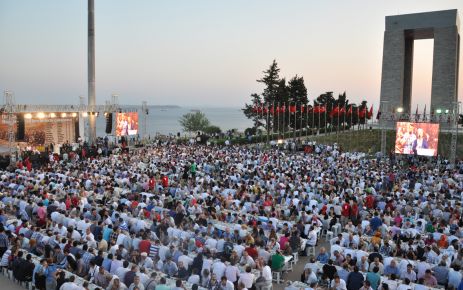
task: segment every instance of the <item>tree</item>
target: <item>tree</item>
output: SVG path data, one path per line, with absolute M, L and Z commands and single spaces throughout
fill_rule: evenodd
M 185 132 L 190 132 L 203 131 L 211 124 L 205 115 L 205 114 L 199 111 L 194 112 L 185 114 L 180 118 L 179 122 Z
M 255 93 L 251 95 L 252 100 L 250 104 L 245 104 L 243 111 L 246 117 L 253 120 L 255 129 L 261 126 L 265 127 L 268 133 L 271 127 L 272 119 L 267 112 L 264 112 L 263 105 L 270 106 L 276 102 L 277 94 L 282 93 L 282 83 L 284 88 L 283 92 L 286 88 L 285 81 L 279 79 L 279 69 L 276 60 L 274 60 L 267 70 L 263 71 L 264 75 L 261 79 L 256 81 L 265 85 L 265 87 L 261 95 Z M 264 111 L 268 110 L 267 106 Z
M 289 126 L 294 130 L 299 129 L 302 125 L 306 124 L 306 114 L 301 114 L 301 105 L 306 105 L 308 102 L 307 93 L 307 89 L 305 85 L 303 77 L 298 77 L 296 74 L 288 83 L 287 89 L 288 93 L 288 104 L 291 105 L 296 106 L 297 110 L 293 113 L 291 113 L 291 117 Z
M 222 132 L 220 127 L 214 125 L 210 125 L 208 126 L 203 129 L 204 133 L 211 135 L 214 134 L 221 134 Z

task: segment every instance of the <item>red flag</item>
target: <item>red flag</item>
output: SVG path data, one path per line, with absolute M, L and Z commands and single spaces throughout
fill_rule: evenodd
M 372 105 L 369 112 L 368 113 L 367 117 L 369 118 L 367 119 L 371 119 L 371 118 L 373 114 L 373 105 Z
M 315 114 L 316 113 L 320 113 L 320 108 L 322 107 L 318 106 L 314 106 L 313 110 Z
M 276 113 L 279 114 L 280 112 L 280 108 L 278 105 L 276 108 Z
M 270 113 L 273 114 L 274 114 L 274 109 L 273 105 L 270 109 Z
M 263 112 L 263 108 L 264 107 L 261 106 L 257 107 L 257 111 L 258 113 L 262 113 Z
M 321 105 L 320 112 L 321 113 L 325 113 L 326 111 L 326 105 L 322 106 Z
M 346 111 L 345 107 L 346 106 L 342 107 L 341 108 L 339 111 L 340 114 L 346 113 Z
M 366 112 L 366 107 L 363 107 L 359 114 L 360 119 L 361 118 L 365 118 Z
M 268 111 L 268 106 L 266 107 L 264 107 L 264 111 L 262 111 L 266 114 L 267 114 L 269 110 Z
M 294 105 L 292 106 L 290 106 L 289 109 L 291 113 L 295 113 L 296 111 L 296 106 Z
M 353 108 L 352 104 L 349 108 L 348 112 L 347 110 L 347 115 L 351 115 L 352 113 L 352 106 Z
M 303 106 L 302 104 L 300 109 L 303 114 L 305 111 L 305 109 L 304 104 Z
M 339 107 L 337 106 L 335 107 L 331 110 L 331 111 L 329 115 L 331 118 L 335 115 L 337 115 L 335 114 L 339 115 Z
M 286 109 L 285 105 L 283 105 L 280 110 L 280 112 L 285 113 Z

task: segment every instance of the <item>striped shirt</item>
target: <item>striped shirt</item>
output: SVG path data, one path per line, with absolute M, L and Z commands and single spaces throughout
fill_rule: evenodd
M 8 248 L 9 244 L 9 240 L 7 235 L 4 233 L 0 233 L 0 248 Z
M 149 257 L 153 259 L 158 255 L 159 251 L 159 246 L 154 245 L 156 244 L 151 244 L 150 247 Z

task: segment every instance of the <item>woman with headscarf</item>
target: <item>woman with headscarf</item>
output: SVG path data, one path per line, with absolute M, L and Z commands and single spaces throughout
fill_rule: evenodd
M 440 238 L 437 243 L 438 247 L 442 249 L 446 249 L 447 248 L 449 244 L 447 239 L 447 235 L 443 234 Z

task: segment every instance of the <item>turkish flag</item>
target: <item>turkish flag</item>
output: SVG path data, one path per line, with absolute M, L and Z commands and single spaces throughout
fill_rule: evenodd
M 347 111 L 347 115 L 351 115 L 352 113 L 352 104 L 349 108 L 348 113 Z
M 369 112 L 368 113 L 368 119 L 370 119 L 372 117 L 373 113 L 373 105 L 372 105 Z
M 332 117 L 337 114 L 338 116 L 339 114 L 339 107 L 337 106 L 333 108 L 329 115 L 331 117 Z
M 295 113 L 296 111 L 296 106 L 294 105 L 292 106 L 290 106 L 289 109 L 291 113 Z

